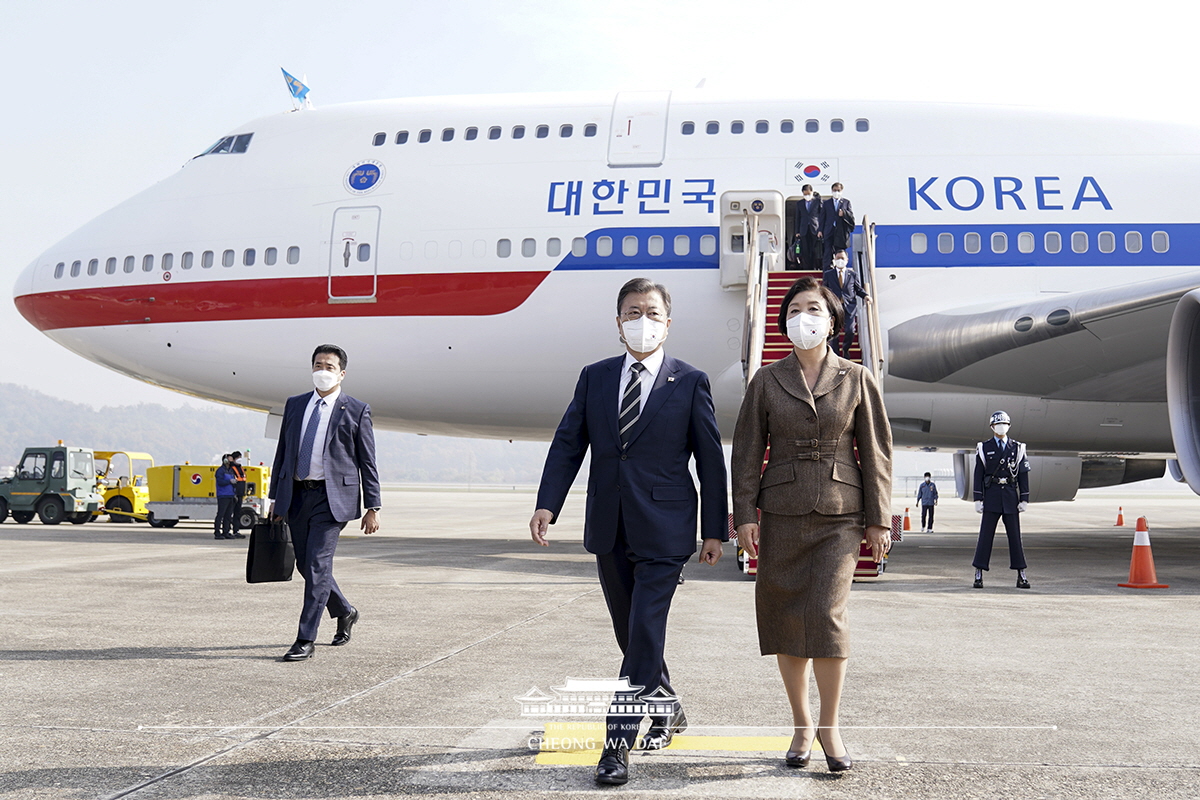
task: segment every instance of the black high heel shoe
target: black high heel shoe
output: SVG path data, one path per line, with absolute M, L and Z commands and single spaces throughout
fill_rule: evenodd
M 794 768 L 802 768 L 808 766 L 811 756 L 811 742 L 809 747 L 806 751 L 790 750 L 785 754 L 785 762 L 786 766 Z
M 818 729 L 814 740 L 821 745 L 822 750 L 825 754 L 828 770 L 832 773 L 848 771 L 852 768 L 853 763 L 848 754 L 842 757 L 837 757 L 830 755 L 822 743 Z

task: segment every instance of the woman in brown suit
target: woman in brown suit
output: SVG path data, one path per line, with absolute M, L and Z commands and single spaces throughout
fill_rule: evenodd
M 866 537 L 876 562 L 890 549 L 891 433 L 880 391 L 871 373 L 858 364 L 838 357 L 828 346 L 843 326 L 843 309 L 831 291 L 811 277 L 797 280 L 785 297 L 777 324 L 795 345 L 791 355 L 758 371 L 748 386 L 735 429 L 732 459 L 734 514 L 739 543 L 752 556 L 757 555 L 756 610 L 761 654 L 776 656 L 794 716 L 794 734 L 786 760 L 789 766 L 806 766 L 814 739 L 822 746 L 830 771 L 846 771 L 852 764 L 840 737 L 838 715 L 848 653 L 847 603 L 862 538 Z M 820 696 L 820 719 L 814 731 L 808 696 L 810 663 Z M 769 443 L 769 461 L 763 470 L 763 455 Z

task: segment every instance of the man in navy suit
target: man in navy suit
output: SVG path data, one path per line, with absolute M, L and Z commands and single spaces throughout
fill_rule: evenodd
M 847 250 L 850 245 L 850 237 L 856 225 L 850 200 L 843 197 L 843 185 L 839 182 L 832 185 L 830 198 L 822 202 L 818 236 L 823 243 L 823 269 L 831 267 L 833 254 L 838 250 Z
M 814 196 L 812 186 L 807 184 L 802 187 L 802 199 L 796 203 L 795 228 L 795 236 L 799 238 L 800 248 L 799 269 L 811 271 L 822 269 L 821 252 L 821 240 L 818 235 L 820 230 L 821 204 L 819 197 Z
M 639 278 L 624 284 L 618 296 L 616 322 L 627 353 L 586 366 L 548 452 L 530 529 L 535 542 L 546 547 L 548 526 L 556 521 L 587 450 L 591 450 L 584 533 L 584 548 L 596 555 L 599 576 L 623 659 L 620 674 L 640 696 L 668 697 L 651 716 L 651 727 L 642 743 L 645 749 L 662 749 L 687 723 L 672 688 L 664 658 L 667 617 L 683 566 L 697 549 L 697 493 L 688 465 L 694 457 L 700 484 L 701 563 L 717 564 L 728 536 L 726 469 L 707 374 L 665 354 L 661 348 L 670 324 L 670 296 L 664 286 Z M 598 784 L 624 784 L 628 779 L 628 756 L 644 714 L 610 709 L 605 747 L 594 775 Z M 634 704 L 634 698 L 618 695 L 617 704 Z
M 844 250 L 835 251 L 832 265 L 823 272 L 822 281 L 841 301 L 844 312 L 841 352 L 842 357 L 848 358 L 858 330 L 857 306 L 859 298 L 869 303 L 870 297 L 864 288 L 856 271 L 848 262 L 847 255 Z
M 1027 510 L 1030 493 L 1028 476 L 1030 469 L 1025 444 L 1012 440 L 1008 435 L 1011 423 L 1009 416 L 1004 411 L 997 411 L 992 416 L 989 423 L 994 436 L 977 445 L 974 473 L 974 495 L 976 511 L 982 515 L 979 537 L 973 561 L 975 572 L 974 588 L 983 588 L 982 572 L 988 570 L 993 542 L 998 521 L 1003 519 L 1009 546 L 1010 568 L 1018 572 L 1016 588 L 1030 589 L 1026 574 L 1027 565 L 1022 546 L 1019 514 Z
M 362 516 L 361 530 L 370 535 L 379 529 L 378 513 L 381 503 L 372 424 L 369 405 L 340 391 L 347 364 L 346 352 L 339 347 L 327 344 L 316 347 L 312 360 L 314 391 L 288 398 L 272 470 L 269 495 L 273 499 L 276 518 L 284 516 L 289 524 L 297 565 L 305 583 L 304 602 L 296 641 L 283 657 L 284 662 L 311 659 L 321 615 L 326 609 L 339 623 L 332 646 L 347 645 L 360 614 L 345 597 L 332 575 L 333 558 L 340 533 L 347 522 Z M 359 496 L 368 509 L 363 516 Z

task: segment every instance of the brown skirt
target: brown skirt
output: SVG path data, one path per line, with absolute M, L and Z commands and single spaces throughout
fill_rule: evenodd
M 755 597 L 760 650 L 763 655 L 781 654 L 802 658 L 845 658 L 849 656 L 848 601 L 864 529 L 864 514 L 860 512 L 831 516 L 814 513 L 803 515 L 780 515 L 762 512 Z

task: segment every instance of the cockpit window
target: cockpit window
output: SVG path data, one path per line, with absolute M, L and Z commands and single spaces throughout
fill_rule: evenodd
M 198 157 L 216 154 L 237 154 L 246 152 L 254 133 L 247 133 L 238 135 L 224 137 L 202 153 Z

